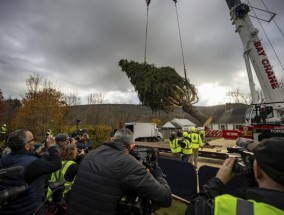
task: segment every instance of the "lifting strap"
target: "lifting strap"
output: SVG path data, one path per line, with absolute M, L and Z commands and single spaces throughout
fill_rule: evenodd
M 151 0 L 146 0 L 147 8 L 147 13 L 146 28 L 145 42 L 144 57 L 144 66 L 146 64 L 146 60 L 147 48 L 147 41 L 148 27 L 148 19 L 149 7 Z
M 186 68 L 184 58 L 184 56 L 182 42 L 181 33 L 180 28 L 178 14 L 177 7 L 176 3 L 177 5 L 177 0 L 173 0 L 175 4 L 176 13 L 178 28 L 179 32 L 180 44 L 182 56 L 183 65 L 184 69 L 184 72 L 185 80 L 187 80 Z

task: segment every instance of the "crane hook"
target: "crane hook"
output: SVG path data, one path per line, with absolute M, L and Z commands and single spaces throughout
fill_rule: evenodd
M 146 0 L 147 7 L 148 5 L 149 7 L 149 5 L 151 1 L 152 0 Z

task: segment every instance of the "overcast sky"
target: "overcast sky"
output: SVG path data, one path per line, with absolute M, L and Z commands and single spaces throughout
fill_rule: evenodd
M 83 103 L 87 101 L 86 97 L 92 93 L 103 93 L 106 103 L 138 103 L 138 99 L 128 78 L 118 65 L 119 59 L 125 59 L 143 62 L 144 56 L 146 18 L 146 5 L 145 0 L 0 0 L 0 88 L 6 98 L 10 96 L 16 97 L 22 94 L 25 87 L 25 80 L 31 75 L 37 73 L 54 82 L 54 86 L 65 93 L 77 93 Z M 228 91 L 239 88 L 249 94 L 248 79 L 242 55 L 242 45 L 239 36 L 234 31 L 236 27 L 231 24 L 228 6 L 225 0 L 178 0 L 177 7 L 179 18 L 187 75 L 191 83 L 198 87 L 200 102 L 196 105 L 207 105 L 222 104 L 226 102 L 225 96 Z M 172 66 L 180 75 L 184 76 L 175 7 L 173 0 L 152 0 L 150 5 L 148 31 L 147 62 L 158 66 Z M 250 0 L 251 6 L 264 9 L 263 1 L 269 10 L 276 13 L 275 22 L 284 33 L 284 0 Z M 284 63 L 284 38 L 273 21 L 269 24 L 261 22 L 283 65 Z M 259 37 L 263 39 L 262 41 L 275 72 L 279 79 L 284 77 L 284 72 L 262 31 L 256 19 L 252 19 L 253 23 L 260 31 Z M 259 17 L 266 18 L 268 14 L 258 13 Z

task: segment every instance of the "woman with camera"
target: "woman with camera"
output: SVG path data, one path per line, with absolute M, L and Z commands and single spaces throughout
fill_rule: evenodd
M 71 190 L 74 181 L 78 171 L 78 165 L 75 161 L 78 154 L 77 147 L 75 143 L 71 143 L 64 146 L 61 151 L 62 166 L 61 169 L 53 173 L 52 174 L 50 180 L 47 194 L 47 198 L 49 202 L 48 210 L 47 214 L 51 213 L 54 214 L 65 214 L 66 209 L 67 207 L 69 191 Z

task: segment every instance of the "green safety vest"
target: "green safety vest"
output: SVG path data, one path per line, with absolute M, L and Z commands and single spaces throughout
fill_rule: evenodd
M 227 194 L 222 195 L 215 197 L 214 215 L 284 215 L 284 211 L 272 206 L 265 203 L 258 202 L 251 200 L 246 200 L 238 198 L 235 197 Z
M 200 136 L 200 137 L 204 138 L 205 136 L 205 132 L 206 131 L 202 130 L 199 132 Z
M 192 148 L 191 143 L 188 139 L 184 139 L 183 143 L 184 142 L 186 144 L 184 148 L 182 149 L 182 153 L 185 154 L 192 154 Z
M 7 130 L 7 128 L 3 126 L 2 126 L 0 130 L 1 135 L 2 134 L 6 134 Z
M 171 141 L 170 142 L 170 146 L 172 154 L 173 153 L 177 153 L 181 152 L 181 148 L 179 144 L 178 143 L 178 139 L 177 138 Z
M 72 186 L 75 179 L 75 176 L 74 179 L 72 182 L 66 182 L 64 176 L 67 170 L 70 165 L 75 163 L 75 162 L 70 160 L 68 161 L 62 161 L 62 167 L 61 169 L 56 171 L 57 172 L 53 172 L 50 179 L 50 182 L 62 181 L 64 182 L 64 186 L 65 188 L 63 194 L 63 198 L 67 192 L 70 191 Z M 48 186 L 47 197 L 49 201 L 52 201 L 52 197 L 50 196 L 52 192 L 50 188 Z
M 195 133 L 191 133 L 190 135 L 192 146 L 192 148 L 196 149 L 197 148 L 202 147 L 203 143 L 201 138 L 199 134 Z

